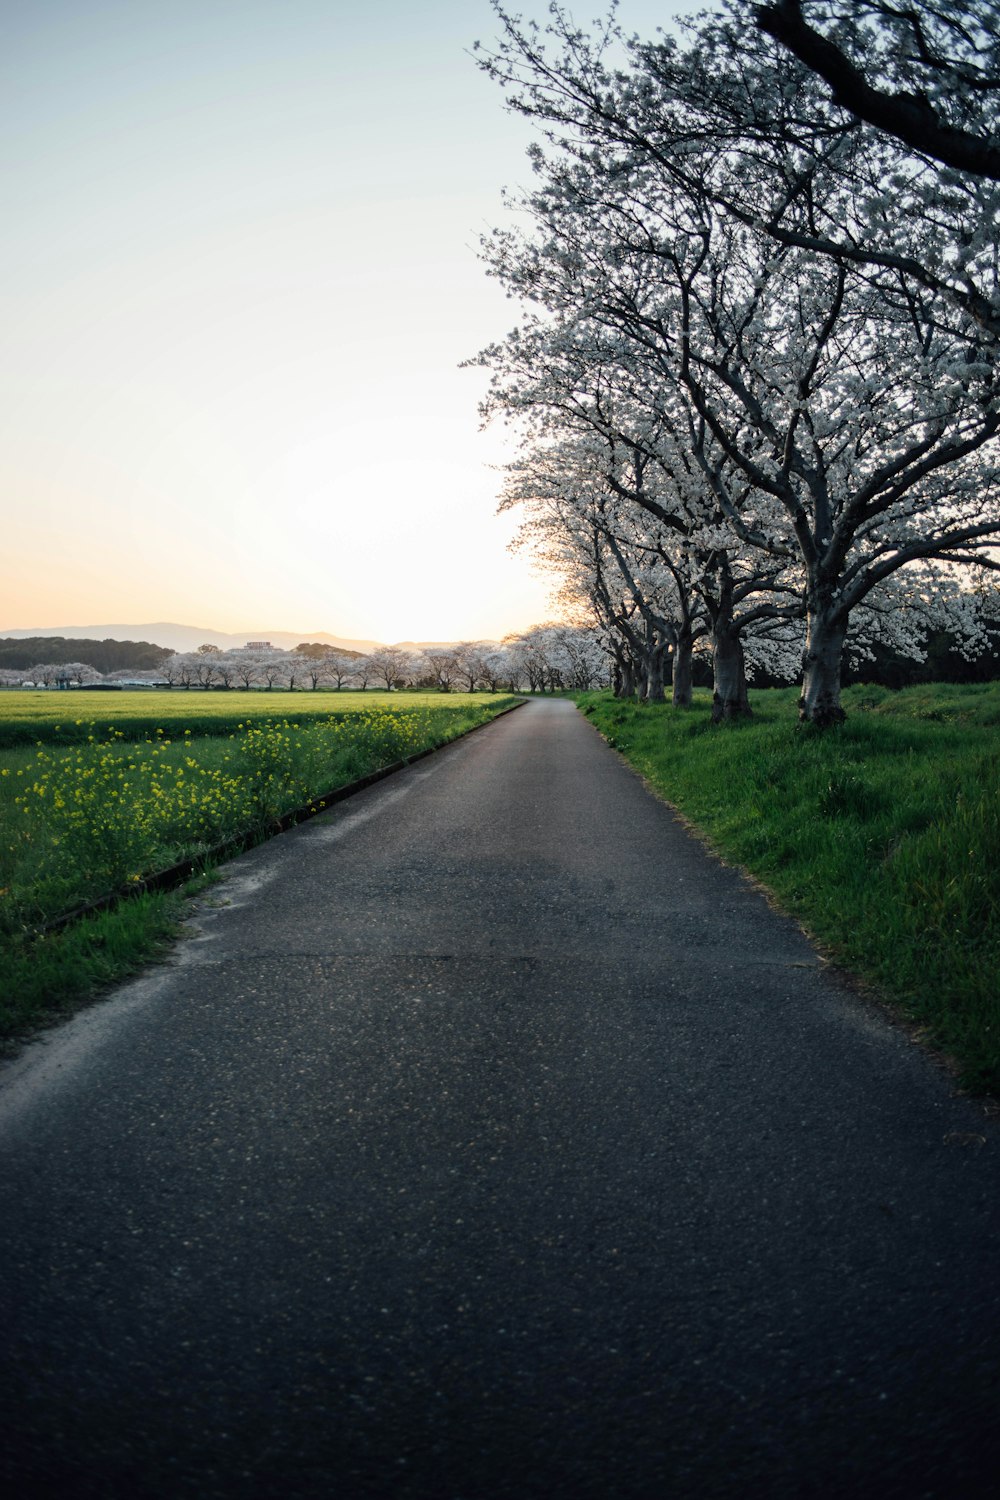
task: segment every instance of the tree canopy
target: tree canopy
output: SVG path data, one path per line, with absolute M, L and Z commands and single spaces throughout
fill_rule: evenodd
M 524 309 L 517 328 L 478 358 L 493 374 L 483 415 L 512 421 L 522 441 L 518 498 L 535 508 L 533 525 L 591 528 L 591 607 L 624 639 L 641 623 L 654 653 L 671 640 L 671 616 L 653 609 L 622 548 L 623 526 L 658 521 L 661 559 L 684 577 L 713 645 L 718 716 L 746 712 L 744 664 L 750 640 L 781 641 L 786 653 L 799 621 L 803 717 L 821 725 L 841 718 L 839 687 L 845 648 L 877 637 L 905 651 L 945 614 L 975 640 L 976 576 L 993 567 L 1000 522 L 1000 401 L 994 342 L 1000 324 L 993 182 L 957 173 L 843 109 L 816 72 L 768 34 L 755 8 L 739 4 L 686 23 L 681 40 L 625 38 L 611 15 L 587 34 L 556 4 L 547 28 L 524 24 L 495 3 L 504 34 L 481 64 L 505 88 L 508 104 L 540 125 L 543 141 L 530 150 L 536 185 L 517 200 L 523 227 L 495 231 L 482 242 L 486 267 Z M 961 74 L 956 43 L 948 77 L 962 80 L 978 131 L 990 120 L 994 97 L 984 85 L 990 59 L 971 59 Z M 859 7 L 874 18 L 863 33 L 832 0 L 823 13 L 842 22 L 833 34 L 877 67 L 879 6 Z M 558 498 L 524 487 L 554 457 L 560 474 Z M 617 569 L 626 599 L 616 606 L 607 585 Z

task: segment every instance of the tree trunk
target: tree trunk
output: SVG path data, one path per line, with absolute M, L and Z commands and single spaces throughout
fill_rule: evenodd
M 713 660 L 714 682 L 712 716 L 713 722 L 753 716 L 748 699 L 744 653 L 739 634 L 720 623 L 713 632 Z
M 667 642 L 658 634 L 656 638 L 649 646 L 646 657 L 645 689 L 644 698 L 647 702 L 665 702 L 664 683 L 664 656 Z
M 690 707 L 692 702 L 692 650 L 693 644 L 689 631 L 679 631 L 675 638 L 673 656 L 672 691 L 672 702 L 675 707 Z
M 833 608 L 820 606 L 810 610 L 807 623 L 807 638 L 803 661 L 803 679 L 799 707 L 799 720 L 824 728 L 843 721 L 846 716 L 840 704 L 842 658 L 847 622 Z
M 619 680 L 619 685 L 616 691 L 616 697 L 627 699 L 633 697 L 636 691 L 635 675 L 631 659 L 625 658 L 620 665 Z
M 718 593 L 713 599 L 710 594 L 705 598 L 712 624 L 713 686 L 712 722 L 752 717 L 748 699 L 744 653 L 739 629 L 734 620 L 734 584 L 726 555 L 722 551 L 715 560 Z

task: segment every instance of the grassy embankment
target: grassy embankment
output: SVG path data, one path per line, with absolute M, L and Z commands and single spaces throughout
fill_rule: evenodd
M 455 738 L 517 700 L 497 695 L 381 694 L 308 695 L 123 693 L 102 698 L 77 692 L 0 694 L 0 1040 L 18 1035 L 135 969 L 174 935 L 185 892 L 146 893 L 56 930 L 40 930 L 83 903 L 105 897 L 187 858 L 211 860 L 211 851 L 235 836 L 266 837 L 282 813 L 307 804 L 379 768 Z
M 683 813 L 721 855 L 757 876 L 836 961 L 874 984 L 919 1024 L 927 1038 L 956 1057 L 967 1085 L 1000 1093 L 1000 685 L 924 685 L 897 692 L 857 686 L 845 692 L 846 724 L 822 734 L 796 724 L 796 689 L 753 692 L 754 720 L 712 728 L 705 693 L 691 710 L 618 703 L 608 694 L 580 695 L 578 701 L 591 720 L 652 786 Z

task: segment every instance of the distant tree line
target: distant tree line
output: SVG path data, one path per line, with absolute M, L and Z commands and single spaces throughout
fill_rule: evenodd
M 226 651 L 207 643 L 194 652 L 178 653 L 149 643 L 65 641 L 62 637 L 28 639 L 23 645 L 44 648 L 45 659 L 12 666 L 7 658 L 0 662 L 0 687 L 14 688 L 26 683 L 52 688 L 117 688 L 137 684 L 195 690 L 333 691 L 370 689 L 523 692 L 584 691 L 629 681 L 641 697 L 648 678 L 648 647 L 640 631 L 625 632 L 598 624 L 549 623 L 506 636 L 502 642 L 464 642 L 421 650 L 389 645 L 368 653 L 333 648 L 318 642 L 302 642 L 293 651 L 241 649 Z M 869 682 L 895 688 L 928 681 L 981 682 L 1000 679 L 1000 615 L 986 616 L 982 650 L 971 656 L 964 636 L 940 630 L 932 632 L 905 652 L 876 640 L 849 653 L 844 672 L 845 682 Z M 60 659 L 59 646 L 119 648 L 126 658 L 143 660 L 146 652 L 155 653 L 155 666 L 116 666 L 102 671 L 82 656 Z M 750 655 L 749 674 L 754 687 L 784 686 L 794 675 L 794 668 L 782 670 L 780 653 Z M 712 642 L 704 635 L 694 642 L 689 679 L 694 687 L 713 686 Z M 668 645 L 663 669 L 669 680 L 672 652 Z M 116 653 L 109 648 L 103 658 L 116 661 Z
M 194 652 L 176 654 L 163 664 L 158 675 L 170 684 L 185 689 L 346 690 L 513 691 L 545 692 L 566 689 L 587 690 L 609 681 L 609 660 L 598 629 L 591 625 L 550 624 L 506 637 L 502 642 L 470 641 L 417 650 L 399 645 L 379 647 L 368 653 L 332 649 L 319 643 L 302 642 L 294 651 L 248 649 L 224 651 L 206 644 Z
M 147 642 L 120 641 L 112 639 L 69 639 L 59 636 L 44 637 L 0 638 L 0 669 L 26 669 L 42 661 L 55 664 L 80 662 L 103 674 L 121 670 L 147 671 L 155 669 L 174 653 L 170 649 Z
M 247 648 L 225 651 L 207 642 L 192 653 L 158 650 L 162 660 L 150 668 L 121 667 L 102 673 L 83 659 L 34 661 L 20 668 L 0 666 L 0 686 L 15 687 L 25 684 L 59 688 L 118 688 L 131 685 L 166 686 L 187 690 L 339 691 L 347 689 L 544 692 L 593 689 L 609 682 L 609 658 L 599 630 L 591 625 L 547 624 L 497 642 L 464 642 L 421 650 L 388 645 L 367 653 L 333 649 L 318 642 L 303 642 L 292 651 Z M 35 647 L 52 643 L 35 640 Z

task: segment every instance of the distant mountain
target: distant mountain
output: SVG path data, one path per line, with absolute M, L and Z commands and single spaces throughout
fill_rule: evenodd
M 382 643 L 371 640 L 356 640 L 336 637 L 325 632 L 292 632 L 261 629 L 232 633 L 219 632 L 206 627 L 195 627 L 173 622 L 157 622 L 138 624 L 112 624 L 0 630 L 0 635 L 9 639 L 21 639 L 33 637 L 60 637 L 70 639 L 137 641 L 149 642 L 181 652 L 196 650 L 201 644 L 213 644 L 224 650 L 243 648 L 250 641 L 269 641 L 276 649 L 289 650 L 303 642 L 320 642 L 334 648 L 368 653 Z

